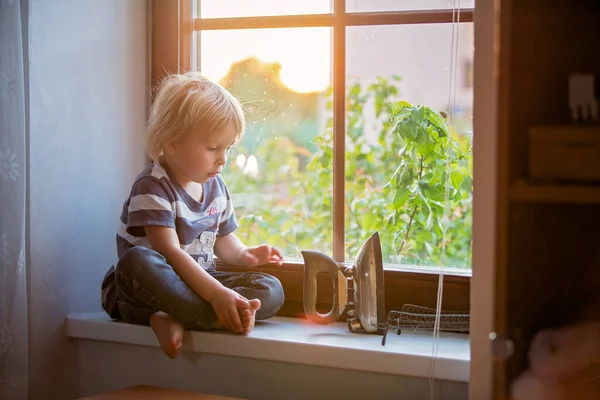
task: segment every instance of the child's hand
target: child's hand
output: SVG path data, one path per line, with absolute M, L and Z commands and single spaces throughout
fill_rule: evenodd
M 244 248 L 240 253 L 240 258 L 241 264 L 249 266 L 256 266 L 266 264 L 270 262 L 280 265 L 283 263 L 282 258 L 283 258 L 279 250 L 273 247 L 268 244 L 261 244 L 263 245 L 248 247 Z
M 243 332 L 243 327 L 238 309 L 250 309 L 251 307 L 247 299 L 238 293 L 228 288 L 223 287 L 223 290 L 219 290 L 211 299 L 211 303 L 220 323 L 223 325 L 223 328 L 236 332 Z

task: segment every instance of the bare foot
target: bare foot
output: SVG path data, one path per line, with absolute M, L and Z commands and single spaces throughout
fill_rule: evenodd
M 226 325 L 219 320 L 217 319 L 218 320 L 213 323 L 213 329 L 218 330 L 224 330 L 226 329 Z
M 249 301 L 251 308 L 249 309 L 240 309 L 240 317 L 242 321 L 243 329 L 243 334 L 249 334 L 253 330 L 255 323 L 255 319 L 256 311 L 261 307 L 261 303 L 259 299 L 253 299 Z
M 182 346 L 183 335 L 184 333 L 184 328 L 182 324 L 174 318 L 163 312 L 157 312 L 150 317 L 150 324 L 160 344 L 161 348 L 166 355 L 173 359 L 177 356 Z
M 256 311 L 260 308 L 261 304 L 260 299 L 254 299 L 249 301 L 251 307 L 250 309 L 244 308 L 238 309 L 239 314 L 242 324 L 242 331 L 234 331 L 238 333 L 249 334 L 253 330 L 255 322 L 255 317 Z M 218 320 L 213 323 L 213 329 L 218 330 L 224 330 L 228 329 L 224 323 Z

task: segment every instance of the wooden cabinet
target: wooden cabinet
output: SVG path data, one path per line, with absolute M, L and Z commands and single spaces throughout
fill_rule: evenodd
M 576 183 L 580 182 L 596 184 L 600 182 L 600 124 L 586 124 L 578 123 L 562 125 L 536 126 L 529 129 L 528 152 L 528 175 L 531 179 L 541 182 Z
M 514 341 L 514 352 L 512 357 L 494 362 L 494 399 L 508 399 L 510 382 L 527 368 L 527 351 L 533 337 L 540 329 L 561 326 L 577 320 L 599 318 L 589 306 L 600 293 L 600 185 L 587 183 L 566 184 L 562 181 L 546 181 L 542 183 L 529 178 L 529 135 L 533 127 L 571 124 L 568 103 L 568 76 L 574 72 L 594 73 L 597 87 L 600 80 L 600 2 L 583 0 L 561 1 L 535 0 L 503 0 L 499 3 L 498 128 L 498 159 L 495 330 L 501 336 Z M 600 97 L 598 86 L 595 93 Z

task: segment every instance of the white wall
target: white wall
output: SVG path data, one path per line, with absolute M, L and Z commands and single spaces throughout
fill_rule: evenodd
M 175 360 L 170 360 L 157 348 L 153 348 L 95 341 L 78 340 L 80 363 L 81 395 L 85 396 L 139 384 L 147 384 L 255 400 L 333 400 L 337 399 L 384 400 L 400 399 L 415 400 L 430 400 L 429 379 L 420 379 L 383 374 L 367 373 L 337 369 L 220 356 L 183 353 Z M 464 383 L 435 381 L 435 400 L 467 400 L 468 385 Z
M 30 344 L 30 399 L 73 399 L 77 393 L 77 379 L 76 347 L 64 335 L 64 317 L 71 312 L 100 308 L 100 282 L 105 271 L 115 260 L 115 230 L 122 203 L 133 179 L 144 163 L 143 136 L 146 117 L 147 87 L 146 0 L 29 0 L 29 6 L 30 174 L 30 260 L 29 322 Z

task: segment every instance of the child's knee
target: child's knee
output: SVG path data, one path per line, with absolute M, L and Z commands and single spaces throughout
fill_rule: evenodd
M 278 278 L 274 276 L 266 274 L 263 274 L 262 278 L 265 284 L 269 289 L 269 295 L 274 299 L 280 300 L 283 304 L 284 294 L 282 285 Z
M 153 263 L 153 258 L 155 258 L 157 253 L 151 249 L 141 246 L 135 246 L 125 251 L 117 263 L 115 270 L 115 279 L 117 283 L 124 277 L 130 279 L 140 276 L 140 274 L 148 274 L 148 266 Z
M 275 315 L 283 305 L 285 298 L 284 291 L 281 282 L 275 277 L 271 275 L 263 274 L 261 280 L 267 289 L 263 299 L 261 299 L 261 307 L 260 311 L 265 314 L 263 318 L 269 318 Z

